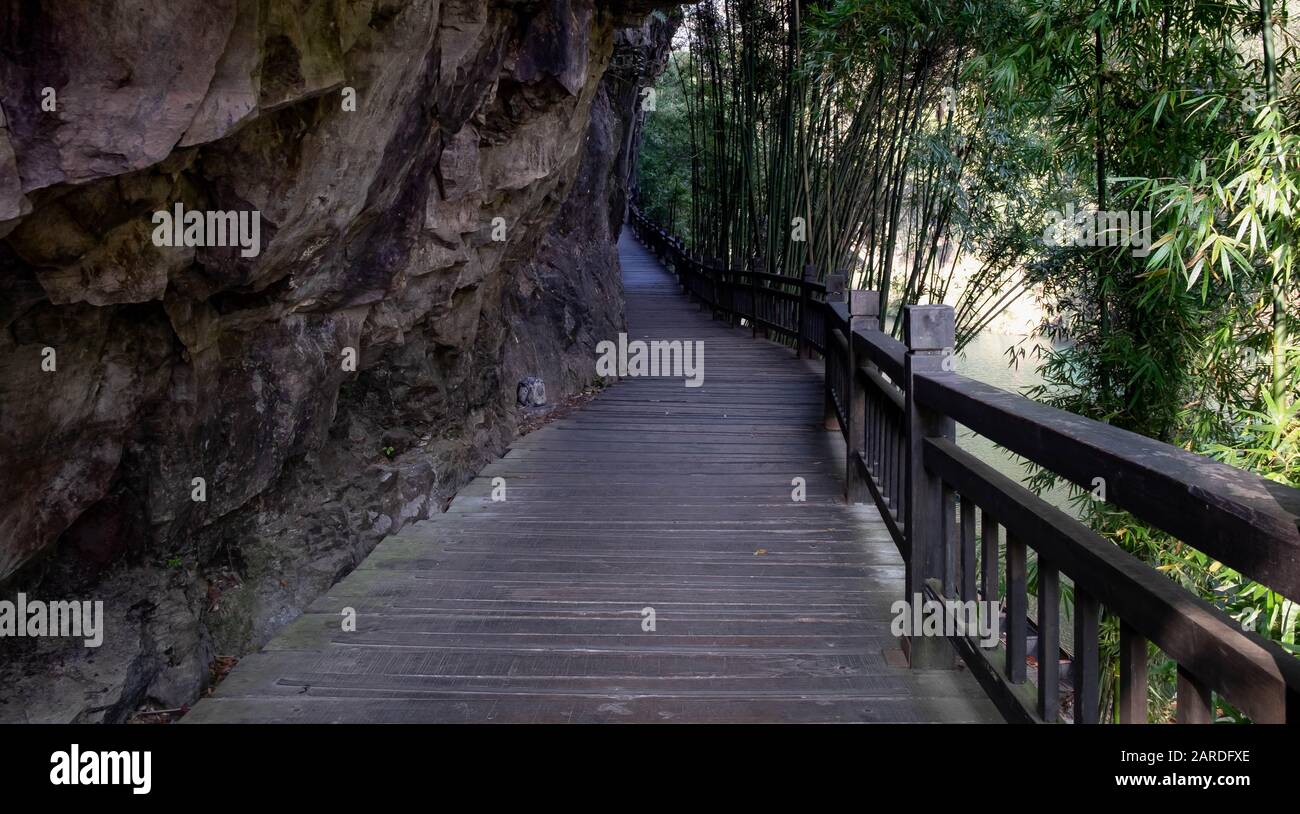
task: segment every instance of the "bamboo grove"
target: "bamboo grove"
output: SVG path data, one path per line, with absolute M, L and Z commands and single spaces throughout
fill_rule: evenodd
M 735 264 L 759 261 L 769 272 L 800 273 L 805 264 L 852 272 L 855 285 L 897 293 L 893 314 L 899 303 L 944 299 L 952 288 L 955 268 L 979 234 L 1012 216 L 962 181 L 971 177 L 966 165 L 992 157 L 986 140 L 998 138 L 996 125 L 957 105 L 965 49 L 957 36 L 971 21 L 956 28 L 930 25 L 910 4 L 875 8 L 869 18 L 850 5 L 811 9 L 792 2 L 771 4 L 743 0 L 694 6 L 687 13 L 690 46 L 674 54 L 664 95 L 682 100 L 689 142 L 678 146 L 691 156 L 687 212 L 678 212 L 673 195 L 657 196 L 649 183 L 642 187 L 652 211 L 679 224 L 697 252 Z M 1022 230 L 996 236 L 996 249 L 983 253 L 976 283 L 956 290 L 960 341 L 964 344 L 1011 299 L 1019 295 L 1026 241 Z M 845 53 L 847 28 L 857 45 Z
M 643 207 L 687 239 L 693 252 L 737 266 L 751 262 L 779 275 L 846 270 L 854 286 L 882 292 L 884 329 L 898 331 L 902 305 L 945 301 L 956 308 L 959 347 L 977 337 L 1010 302 L 1033 296 L 1043 312 L 1035 354 L 1009 347 L 1011 363 L 1033 365 L 1042 383 L 1025 395 L 1300 486 L 1300 358 L 1295 317 L 1300 298 L 1292 272 L 1300 217 L 1300 108 L 1294 82 L 1297 26 L 1284 0 L 881 0 L 710 0 L 685 9 L 677 44 L 647 120 L 637 179 Z M 1078 512 L 1113 541 L 1291 649 L 1300 630 L 1300 606 L 1080 493 Z M 1063 211 L 1129 212 L 1150 219 L 1150 237 L 1143 251 L 1109 241 L 1053 241 L 1046 238 Z M 1171 704 L 1156 682 L 1154 716 Z

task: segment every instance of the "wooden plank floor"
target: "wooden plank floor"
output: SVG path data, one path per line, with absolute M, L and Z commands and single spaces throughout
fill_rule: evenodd
M 792 352 L 710 320 L 678 294 L 668 274 L 628 234 L 620 241 L 630 338 L 697 339 L 704 341 L 704 387 L 686 388 L 682 378 L 625 378 L 582 409 L 523 438 L 460 493 L 446 514 L 385 539 L 364 562 L 258 653 L 244 658 L 211 698 L 198 703 L 186 722 L 917 722 L 998 720 L 994 710 L 965 671 L 924 672 L 893 666 L 902 653 L 889 630 L 891 603 L 902 595 L 903 565 L 874 508 L 841 502 L 842 444 L 821 426 L 821 380 L 815 365 L 794 359 Z M 342 632 L 340 611 L 347 606 L 357 611 L 357 631 Z M 807 502 L 793 502 L 791 480 L 805 478 Z M 491 501 L 492 479 L 505 478 L 506 501 Z M 655 630 L 642 630 L 645 608 L 654 608 Z

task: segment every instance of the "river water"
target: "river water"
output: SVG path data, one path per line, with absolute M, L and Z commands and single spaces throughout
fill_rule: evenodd
M 1043 343 L 1025 332 L 1015 333 L 996 330 L 986 330 L 969 343 L 957 357 L 956 372 L 984 383 L 1019 394 L 1042 381 L 1037 372 L 1037 360 L 1034 349 Z M 958 430 L 958 443 L 1005 475 L 1023 484 L 1028 470 L 1022 461 L 1001 447 L 959 425 Z M 1074 511 L 1070 508 L 1068 487 L 1060 485 L 1046 491 L 1040 495 L 1044 500 L 1074 515 Z M 1007 351 L 1013 347 L 1024 350 L 1024 356 L 1017 366 L 1010 366 Z

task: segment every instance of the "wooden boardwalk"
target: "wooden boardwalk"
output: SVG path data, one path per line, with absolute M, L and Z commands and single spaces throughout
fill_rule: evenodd
M 626 231 L 620 244 L 630 339 L 698 339 L 704 342 L 704 387 L 686 388 L 682 378 L 626 378 L 578 411 L 519 440 L 460 493 L 447 513 L 388 538 L 354 571 L 258 653 L 244 658 L 212 697 L 196 705 L 186 722 L 928 722 L 1001 720 L 968 673 L 915 671 L 900 666 L 899 642 L 890 634 L 890 604 L 903 596 L 903 564 L 873 506 L 846 506 L 841 498 L 844 449 L 838 433 L 823 429 L 820 365 L 797 361 L 791 351 L 709 319 L 677 292 L 673 280 Z M 356 609 L 357 631 L 341 631 L 341 608 Z M 506 501 L 492 502 L 493 478 L 505 478 Z M 795 477 L 806 482 L 806 502 L 791 500 Z M 654 631 L 643 630 L 646 608 L 654 608 Z

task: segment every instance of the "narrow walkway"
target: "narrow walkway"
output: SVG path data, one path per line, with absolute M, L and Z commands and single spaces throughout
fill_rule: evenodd
M 621 247 L 630 339 L 703 339 L 704 387 L 686 388 L 682 378 L 626 378 L 582 409 L 519 440 L 459 494 L 448 513 L 384 540 L 364 563 L 258 653 L 243 659 L 212 698 L 198 703 L 187 722 L 911 722 L 999 720 L 993 708 L 966 672 L 921 672 L 899 667 L 899 643 L 890 633 L 890 604 L 902 596 L 903 565 L 873 506 L 848 507 L 840 500 L 843 445 L 821 426 L 821 381 L 816 366 L 796 360 L 791 351 L 709 319 L 678 293 L 671 278 L 625 229 Z M 357 631 L 342 632 L 340 610 L 348 606 L 357 611 Z M 492 502 L 492 480 L 505 478 L 506 501 Z M 806 502 L 792 501 L 795 477 L 806 481 Z M 654 631 L 644 630 L 647 608 L 654 610 Z

